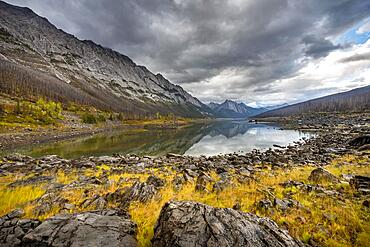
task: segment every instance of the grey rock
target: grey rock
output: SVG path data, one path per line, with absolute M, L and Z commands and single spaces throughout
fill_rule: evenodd
M 19 247 L 23 246 L 22 241 L 24 235 L 32 229 L 36 228 L 41 222 L 39 220 L 27 219 L 18 219 L 25 213 L 21 210 L 15 210 L 0 218 L 0 246 L 5 247 Z
M 364 176 L 355 175 L 350 181 L 350 185 L 356 189 L 360 192 L 364 194 L 370 194 L 370 177 Z
M 228 187 L 232 185 L 232 183 L 230 179 L 222 179 L 218 181 L 213 185 L 213 192 L 217 192 L 218 193 L 222 191 Z
M 146 182 L 148 184 L 155 186 L 157 188 L 163 187 L 165 184 L 165 180 L 155 176 L 151 175 L 152 176 L 149 176 Z
M 350 140 L 348 143 L 350 146 L 358 147 L 368 144 L 370 144 L 370 135 L 361 135 L 363 136 L 359 136 Z
M 18 180 L 8 185 L 9 187 L 13 187 L 27 185 L 43 183 L 52 181 L 55 178 L 52 176 L 35 176 L 22 180 Z
M 131 221 L 126 215 L 120 215 L 115 211 L 109 210 L 111 211 L 95 211 L 76 214 L 72 214 L 60 215 L 49 218 L 37 227 L 26 234 L 23 239 L 24 245 L 32 247 L 41 246 L 64 247 L 94 246 L 96 247 L 117 246 L 127 246 L 125 247 L 138 246 L 135 238 L 136 230 L 136 224 Z
M 179 190 L 181 189 L 183 185 L 186 181 L 184 177 L 185 176 L 176 176 L 173 180 L 172 182 L 173 186 L 174 189 L 178 191 Z
M 334 175 L 328 171 L 320 167 L 313 170 L 307 180 L 318 183 L 325 182 L 330 182 L 335 183 L 339 182 L 339 178 Z
M 163 207 L 159 218 L 156 224 L 152 241 L 154 247 L 172 246 L 185 247 L 198 246 L 196 247 L 211 246 L 254 246 L 301 246 L 300 242 L 291 237 L 287 232 L 279 228 L 276 223 L 269 219 L 227 208 L 215 208 L 199 203 L 184 201 L 174 201 L 168 203 Z

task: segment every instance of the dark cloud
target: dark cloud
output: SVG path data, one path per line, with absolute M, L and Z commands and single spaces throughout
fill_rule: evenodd
M 213 99 L 234 97 L 245 98 L 245 94 L 257 90 L 268 94 L 271 83 L 293 75 L 311 60 L 327 56 L 332 51 L 343 47 L 333 44 L 334 37 L 370 15 L 370 1 L 358 0 L 257 0 L 196 0 L 192 1 L 180 0 L 78 0 L 9 0 L 8 2 L 32 8 L 37 13 L 46 17 L 58 27 L 83 39 L 90 39 L 96 42 L 119 51 L 129 56 L 136 62 L 145 65 L 155 73 L 161 72 L 173 82 L 182 85 L 197 96 L 206 101 Z M 234 71 L 237 75 L 233 80 L 225 80 L 224 84 L 220 84 L 219 78 L 225 72 Z
M 302 40 L 303 42 L 306 46 L 305 54 L 310 57 L 317 58 L 325 56 L 332 51 L 340 48 L 340 45 L 335 45 L 330 41 L 326 39 L 321 39 L 317 37 L 311 35 L 304 37 Z
M 370 53 L 366 53 L 362 54 L 357 54 L 338 60 L 343 63 L 354 62 L 368 60 L 370 60 Z

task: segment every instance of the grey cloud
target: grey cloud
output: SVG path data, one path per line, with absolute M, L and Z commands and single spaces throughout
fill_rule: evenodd
M 361 61 L 370 60 L 370 52 L 368 53 L 360 54 L 356 54 L 342 59 L 338 61 L 343 63 L 354 62 Z
M 335 45 L 330 41 L 326 39 L 320 39 L 314 36 L 310 35 L 305 37 L 302 40 L 306 47 L 305 52 L 306 55 L 315 58 L 321 57 L 325 56 L 332 51 L 340 48 L 340 45 Z
M 160 72 L 174 83 L 181 84 L 203 100 L 234 97 L 246 98 L 246 92 L 252 92 L 256 88 L 266 89 L 263 93 L 269 93 L 270 84 L 293 75 L 310 60 L 326 56 L 331 51 L 342 47 L 331 43 L 332 38 L 370 15 L 370 2 L 361 0 L 273 0 L 251 0 L 247 1 L 201 0 L 188 1 L 182 0 L 127 0 L 123 1 L 113 0 L 76 0 L 8 0 L 8 2 L 30 7 L 39 14 L 46 17 L 58 27 L 72 33 L 82 39 L 89 39 L 118 51 L 129 56 L 136 62 L 146 66 L 155 73 Z M 242 76 L 230 83 L 225 82 L 223 86 L 207 83 L 226 70 L 236 69 Z M 230 87 L 235 89 L 232 93 Z

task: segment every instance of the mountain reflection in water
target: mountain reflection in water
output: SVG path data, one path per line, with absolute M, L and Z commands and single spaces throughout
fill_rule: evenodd
M 248 152 L 254 149 L 266 149 L 272 147 L 274 143 L 283 146 L 298 140 L 303 137 L 310 137 L 310 134 L 292 130 L 282 130 L 277 126 L 272 125 L 251 123 L 244 121 L 229 120 L 227 121 L 215 121 L 210 123 L 194 124 L 176 129 L 135 130 L 115 131 L 97 134 L 89 137 L 79 138 L 72 140 L 37 146 L 29 150 L 17 150 L 18 152 L 27 154 L 36 157 L 48 154 L 56 154 L 65 158 L 76 158 L 82 156 L 91 156 L 110 155 L 116 153 L 158 156 L 173 153 L 189 155 L 212 155 L 242 151 Z

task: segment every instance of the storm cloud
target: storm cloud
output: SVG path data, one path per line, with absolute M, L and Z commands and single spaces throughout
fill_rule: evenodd
M 59 28 L 75 35 L 81 39 L 88 39 L 116 50 L 130 57 L 137 63 L 144 65 L 154 72 L 163 74 L 174 83 L 181 85 L 195 96 L 206 102 L 211 101 L 221 101 L 226 98 L 254 104 L 265 104 L 291 102 L 321 95 L 326 88 L 331 88 L 331 92 L 339 91 L 350 86 L 344 81 L 341 87 L 325 86 L 311 77 L 307 78 L 301 77 L 308 65 L 320 63 L 332 53 L 345 52 L 349 58 L 356 44 L 341 44 L 335 41 L 342 34 L 370 16 L 370 1 L 356 0 L 257 0 L 137 0 L 79 0 L 10 0 L 6 2 L 30 8 L 40 15 L 45 17 Z M 363 68 L 369 68 L 362 64 Z

